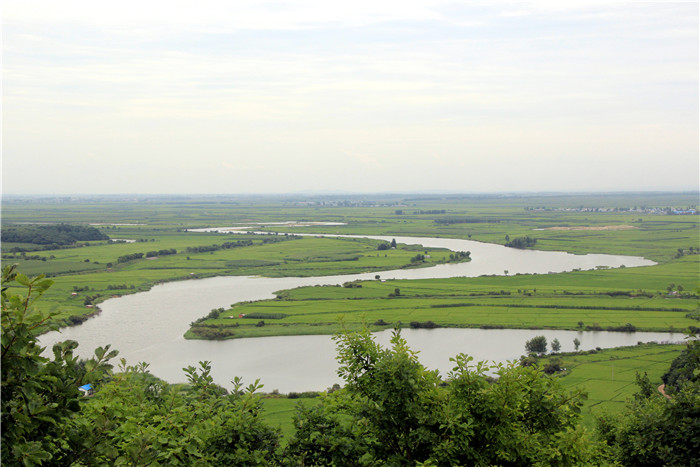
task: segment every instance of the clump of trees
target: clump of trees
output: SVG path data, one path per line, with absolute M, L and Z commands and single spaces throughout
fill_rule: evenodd
M 52 224 L 48 225 L 32 225 L 10 226 L 3 226 L 0 232 L 0 237 L 3 242 L 20 243 L 28 243 L 40 245 L 57 245 L 62 246 L 75 244 L 78 241 L 88 241 L 109 240 L 109 237 L 95 227 L 80 225 L 58 224 Z
M 132 253 L 134 254 L 129 254 L 118 257 L 117 263 L 123 263 L 143 258 L 144 254 L 145 253 Z
M 225 242 L 221 244 L 199 246 L 187 247 L 186 250 L 187 253 L 201 253 L 217 251 L 224 249 L 229 249 L 242 247 L 254 245 L 252 240 L 239 240 L 234 242 Z
M 145 254 L 145 258 L 149 258 L 161 256 L 172 255 L 177 254 L 177 250 L 173 248 L 169 249 L 163 249 L 155 251 L 150 251 Z
M 450 261 L 462 261 L 468 259 L 470 259 L 470 251 L 466 251 L 466 252 L 462 251 L 458 251 L 454 253 L 451 253 L 449 257 Z
M 377 250 L 386 250 L 393 249 L 397 248 L 397 243 L 395 239 L 392 239 L 391 242 L 383 242 L 378 245 Z
M 504 245 L 508 247 L 522 249 L 535 246 L 537 242 L 537 239 L 529 236 L 523 237 L 518 237 L 506 242 Z

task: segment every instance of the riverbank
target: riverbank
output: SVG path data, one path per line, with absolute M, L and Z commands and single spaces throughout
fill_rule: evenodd
M 540 329 L 634 331 L 686 331 L 700 326 L 696 311 L 698 295 L 684 291 L 694 289 L 700 257 L 694 255 L 661 265 L 636 268 L 603 269 L 552 274 L 525 274 L 502 276 L 405 280 L 368 280 L 323 287 L 316 285 L 275 292 L 275 298 L 236 304 L 207 319 L 202 319 L 192 325 L 186 334 L 187 338 L 228 339 L 282 335 L 333 334 L 337 329 L 340 315 L 346 325 L 354 329 L 365 324 L 373 330 L 385 329 L 398 323 L 405 328 L 433 328 L 442 327 L 495 329 Z M 668 284 L 681 287 L 682 292 L 668 290 Z

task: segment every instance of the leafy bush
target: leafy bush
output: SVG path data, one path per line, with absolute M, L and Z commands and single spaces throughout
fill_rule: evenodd
M 525 237 L 519 237 L 505 243 L 505 246 L 509 247 L 514 248 L 522 249 L 535 246 L 537 242 L 537 239 L 527 236 Z
M 421 322 L 415 321 L 411 321 L 410 323 L 410 327 L 414 329 L 421 329 L 419 328 L 429 329 L 440 328 L 441 326 L 431 321 Z

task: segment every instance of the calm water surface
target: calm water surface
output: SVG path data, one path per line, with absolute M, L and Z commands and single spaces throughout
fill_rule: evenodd
M 49 348 L 58 340 L 73 339 L 79 342 L 81 356 L 89 356 L 95 347 L 110 344 L 132 365 L 140 361 L 149 362 L 152 373 L 171 382 L 185 381 L 182 368 L 202 360 L 212 360 L 213 374 L 217 383 L 227 386 L 234 376 L 242 376 L 247 383 L 260 378 L 266 390 L 278 389 L 282 392 L 324 389 L 337 381 L 334 343 L 329 336 L 300 336 L 241 339 L 225 341 L 193 341 L 182 338 L 191 321 L 207 314 L 212 308 L 227 307 L 236 302 L 272 298 L 275 291 L 307 285 L 339 284 L 354 279 L 373 279 L 377 273 L 384 279 L 404 279 L 470 277 L 493 274 L 538 273 L 561 272 L 576 269 L 592 269 L 598 266 L 617 267 L 624 265 L 628 267 L 647 266 L 655 263 L 644 258 L 612 255 L 574 255 L 566 253 L 511 249 L 498 245 L 453 239 L 370 236 L 376 239 L 445 248 L 455 251 L 471 251 L 472 262 L 442 265 L 428 268 L 306 278 L 273 278 L 234 276 L 176 282 L 155 286 L 150 291 L 108 300 L 100 304 L 103 313 L 81 325 L 41 336 L 41 344 Z M 505 361 L 518 358 L 523 352 L 525 341 L 536 335 L 545 335 L 550 341 L 556 337 L 562 344 L 562 351 L 573 350 L 573 338 L 578 337 L 584 349 L 635 344 L 639 341 L 682 340 L 683 334 L 657 333 L 627 333 L 556 331 L 452 329 L 406 330 L 402 333 L 414 349 L 421 351 L 421 363 L 432 369 L 439 369 L 444 375 L 451 367 L 448 359 L 459 353 L 467 353 L 479 360 Z M 379 333 L 380 342 L 388 343 L 389 332 Z

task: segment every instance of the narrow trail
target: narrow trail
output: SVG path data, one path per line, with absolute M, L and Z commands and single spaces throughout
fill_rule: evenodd
M 665 392 L 665 384 L 663 384 L 658 387 L 658 390 L 665 398 L 670 399 L 671 399 L 671 396 L 667 395 Z

